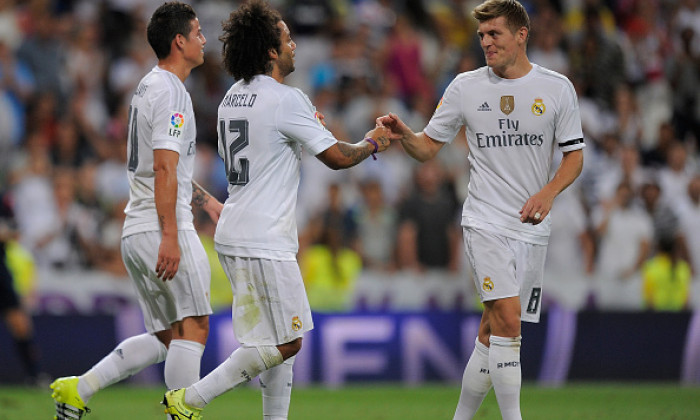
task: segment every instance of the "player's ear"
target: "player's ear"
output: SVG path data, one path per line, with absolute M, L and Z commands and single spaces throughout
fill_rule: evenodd
M 523 26 L 518 31 L 518 37 L 521 42 L 526 43 L 528 39 L 529 33 L 529 32 L 527 28 Z
M 182 49 L 184 48 L 185 38 L 182 34 L 176 34 L 171 44 L 171 52 L 175 51 L 177 49 Z
M 276 49 L 272 48 L 271 47 L 268 51 L 269 56 L 271 60 L 275 60 L 278 59 L 279 55 L 278 51 Z

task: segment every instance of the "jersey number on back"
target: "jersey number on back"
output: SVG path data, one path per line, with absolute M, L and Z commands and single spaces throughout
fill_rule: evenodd
M 128 158 L 128 170 L 134 173 L 138 165 L 138 138 L 137 123 L 138 109 L 130 105 L 129 111 L 128 122 L 127 126 L 129 131 L 128 137 L 128 141 L 130 146 L 130 150 Z
M 238 165 L 233 165 L 236 161 L 236 154 L 249 145 L 248 121 L 244 119 L 229 119 L 227 129 L 225 120 L 219 120 L 219 130 L 222 149 L 225 150 L 224 157 L 228 181 L 232 185 L 246 185 L 249 181 L 249 160 L 244 157 L 238 158 Z M 237 166 L 241 170 L 235 170 Z

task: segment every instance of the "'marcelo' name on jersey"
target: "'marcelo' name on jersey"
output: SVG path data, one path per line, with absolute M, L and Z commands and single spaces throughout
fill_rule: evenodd
M 480 148 L 504 147 L 523 146 L 541 146 L 544 141 L 544 133 L 537 134 L 517 133 L 520 124 L 518 120 L 504 119 L 498 119 L 498 129 L 502 132 L 499 134 L 488 134 L 481 132 L 475 132 L 477 146 Z M 510 133 L 504 130 L 515 131 Z
M 253 107 L 257 98 L 257 94 L 229 94 L 224 97 L 221 103 L 220 107 Z

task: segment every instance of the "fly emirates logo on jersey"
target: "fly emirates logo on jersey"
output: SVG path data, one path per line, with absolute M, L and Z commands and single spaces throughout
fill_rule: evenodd
M 520 122 L 518 119 L 506 118 L 497 118 L 497 134 L 492 132 L 491 133 L 475 132 L 477 147 L 482 148 L 513 147 L 523 146 L 527 147 L 532 146 L 541 146 L 544 141 L 545 133 L 524 133 L 520 132 Z M 500 107 L 502 112 L 507 115 L 511 114 L 515 108 L 514 96 L 501 96 Z M 536 98 L 531 108 L 533 114 L 537 117 L 544 115 L 546 108 L 541 98 Z

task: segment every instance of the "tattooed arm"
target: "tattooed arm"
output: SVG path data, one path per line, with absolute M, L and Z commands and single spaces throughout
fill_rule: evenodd
M 217 223 L 224 205 L 220 202 L 200 186 L 196 181 L 192 180 L 192 204 L 204 210 L 210 217 L 214 223 Z
M 351 167 L 359 163 L 367 158 L 375 151 L 375 146 L 366 138 L 372 138 L 377 144 L 377 153 L 384 151 L 389 146 L 390 142 L 393 138 L 398 137 L 383 127 L 377 127 L 365 134 L 365 139 L 357 143 L 353 144 L 341 141 L 315 156 L 331 169 L 342 169 Z

